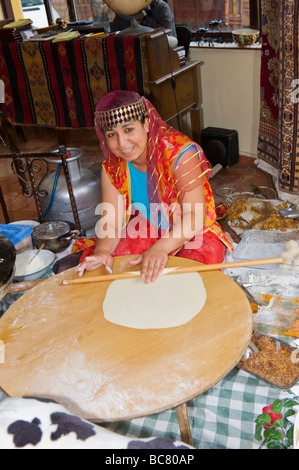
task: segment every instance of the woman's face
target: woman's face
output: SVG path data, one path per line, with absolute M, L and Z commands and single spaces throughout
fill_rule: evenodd
M 148 126 L 148 119 L 147 117 L 143 123 L 138 120 L 129 122 L 105 131 L 105 135 L 109 149 L 117 156 L 123 158 L 124 160 L 142 164 L 146 163 L 146 153 L 149 127 Z

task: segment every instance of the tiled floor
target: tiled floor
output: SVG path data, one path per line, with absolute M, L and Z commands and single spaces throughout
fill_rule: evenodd
M 268 198 L 274 198 L 275 194 L 273 187 L 272 177 L 257 167 L 253 158 L 240 156 L 239 162 L 229 168 L 223 168 L 211 179 L 211 183 L 213 190 L 216 203 L 226 200 L 227 196 L 231 193 L 241 192 L 245 193 L 260 190 Z M 29 198 L 23 196 L 20 185 L 17 178 L 13 173 L 11 169 L 11 159 L 7 159 L 1 158 L 1 154 L 7 153 L 6 149 L 0 144 L 0 184 L 8 211 L 10 221 L 29 219 L 36 219 L 37 213 L 33 197 Z M 73 147 L 82 149 L 84 153 L 81 159 L 81 163 L 88 166 L 96 171 L 100 171 L 102 156 L 96 135 L 93 130 L 78 131 L 71 131 L 65 132 L 66 144 L 69 147 Z M 21 151 L 36 152 L 48 152 L 58 149 L 58 138 L 57 134 L 54 130 L 44 129 L 38 129 L 34 130 L 31 128 L 26 130 L 27 142 L 22 141 L 20 137 L 18 138 Z M 0 223 L 4 223 L 3 213 L 0 208 Z M 55 167 L 50 169 L 55 172 Z M 225 220 L 223 223 L 225 228 Z

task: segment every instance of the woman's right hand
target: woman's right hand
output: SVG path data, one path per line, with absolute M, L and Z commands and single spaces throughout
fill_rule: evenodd
M 97 268 L 103 265 L 105 265 L 106 269 L 109 273 L 112 273 L 113 259 L 112 255 L 110 253 L 106 252 L 99 252 L 96 254 L 91 256 L 87 256 L 83 262 L 79 264 L 76 268 L 77 273 L 78 272 L 79 276 L 82 276 L 85 270 L 89 271 Z

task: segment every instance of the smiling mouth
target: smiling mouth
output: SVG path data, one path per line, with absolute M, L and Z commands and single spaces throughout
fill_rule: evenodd
M 127 154 L 132 152 L 134 148 L 134 146 L 132 146 L 132 147 L 127 149 L 123 149 L 122 152 L 123 154 Z

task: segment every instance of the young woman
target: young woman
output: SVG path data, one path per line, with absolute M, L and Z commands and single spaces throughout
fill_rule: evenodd
M 95 115 L 95 126 L 102 150 L 105 158 L 101 177 L 102 191 L 101 217 L 96 227 L 96 243 L 93 255 L 85 258 L 76 269 L 81 276 L 85 270 L 94 269 L 104 264 L 108 271 L 112 270 L 114 256 L 133 254 L 138 255 L 131 265 L 141 265 L 141 275 L 148 282 L 154 281 L 163 270 L 170 254 L 188 258 L 208 264 L 222 262 L 226 248 L 232 249 L 231 244 L 216 221 L 216 216 L 213 195 L 208 179 L 212 174 L 210 163 L 206 159 L 200 146 L 162 120 L 158 113 L 148 100 L 134 92 L 126 91 L 113 91 L 105 96 L 97 105 Z

